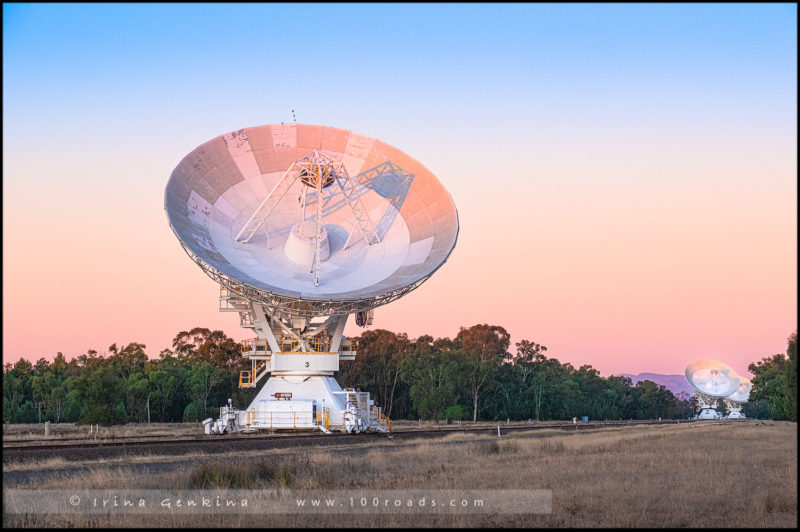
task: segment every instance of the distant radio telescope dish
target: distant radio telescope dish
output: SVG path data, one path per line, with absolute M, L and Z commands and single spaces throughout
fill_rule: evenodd
M 689 384 L 695 389 L 700 405 L 701 411 L 697 418 L 702 419 L 718 419 L 719 416 L 715 409 L 717 399 L 725 397 L 735 392 L 739 387 L 739 377 L 733 369 L 721 362 L 709 359 L 704 359 L 690 363 L 685 370 L 685 376 Z
M 376 139 L 350 131 L 325 126 L 296 124 L 276 124 L 240 129 L 214 138 L 191 151 L 175 168 L 165 190 L 165 205 L 169 223 L 187 253 L 207 274 L 222 285 L 273 310 L 290 312 L 296 316 L 342 315 L 370 309 L 399 298 L 425 281 L 445 262 L 456 244 L 459 228 L 457 210 L 448 192 L 427 168 L 398 149 Z
M 729 411 L 727 418 L 732 419 L 743 419 L 746 417 L 742 412 L 742 408 L 744 403 L 748 402 L 750 392 L 752 388 L 752 384 L 750 380 L 744 377 L 740 377 L 740 384 L 738 389 L 732 394 L 724 398 Z
M 333 377 L 341 360 L 355 360 L 358 342 L 343 335 L 348 316 L 355 313 L 357 325 L 367 327 L 373 323 L 374 308 L 391 302 L 419 286 L 445 262 L 455 246 L 459 230 L 458 215 L 450 194 L 427 168 L 395 147 L 358 133 L 332 127 L 292 123 L 250 127 L 220 135 L 198 146 L 181 160 L 168 179 L 164 199 L 168 221 L 184 250 L 200 268 L 220 285 L 220 312 L 238 312 L 241 326 L 252 330 L 255 337 L 243 342 L 241 352 L 252 364 L 240 373 L 239 388 L 255 388 L 268 373 L 269 378 L 246 410 L 224 406 L 219 419 L 203 422 L 207 434 L 243 430 L 308 428 L 324 431 L 388 431 L 391 423 L 365 391 L 341 388 Z
M 729 399 L 741 403 L 745 403 L 748 401 L 750 392 L 752 388 L 752 384 L 750 380 L 744 377 L 740 377 L 740 384 L 738 389 L 732 394 L 728 396 Z

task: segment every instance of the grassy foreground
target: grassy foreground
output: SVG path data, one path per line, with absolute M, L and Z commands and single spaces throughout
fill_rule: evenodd
M 451 434 L 435 440 L 376 439 L 375 444 L 316 448 L 310 447 L 206 456 L 188 451 L 184 457 L 137 457 L 100 461 L 88 459 L 77 464 L 51 460 L 37 464 L 12 465 L 4 470 L 4 488 L 61 489 L 138 488 L 206 489 L 210 488 L 308 490 L 356 490 L 455 489 L 459 490 L 534 489 L 552 490 L 552 514 L 355 515 L 319 514 L 258 515 L 254 513 L 193 515 L 156 513 L 149 515 L 48 515 L 3 513 L 4 526 L 21 527 L 196 526 L 329 527 L 338 526 L 383 527 L 403 526 L 602 527 L 795 527 L 797 523 L 797 436 L 795 423 L 748 421 L 623 427 L 572 433 L 550 430 L 513 433 L 502 437 Z M 159 464 L 168 466 L 159 473 L 152 468 Z

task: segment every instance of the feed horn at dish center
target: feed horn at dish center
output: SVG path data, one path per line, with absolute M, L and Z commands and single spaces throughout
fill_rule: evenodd
M 240 325 L 253 331 L 253 337 L 242 344 L 242 353 L 251 360 L 251 370 L 241 372 L 239 387 L 255 388 L 269 375 L 253 402 L 242 411 L 229 404 L 220 409 L 220 419 L 204 421 L 206 433 L 273 428 L 305 428 L 332 431 L 390 430 L 390 421 L 364 391 L 341 388 L 333 377 L 342 360 L 353 360 L 357 352 L 356 341 L 344 338 L 345 323 L 352 314 L 359 326 L 371 325 L 375 308 L 395 300 L 421 285 L 446 261 L 455 246 L 459 230 L 458 215 L 450 194 L 429 170 L 403 152 L 379 140 L 350 131 L 324 126 L 297 124 L 276 124 L 241 129 L 215 137 L 187 154 L 172 173 L 165 190 L 165 207 L 169 224 L 188 256 L 220 286 L 220 311 L 239 313 Z

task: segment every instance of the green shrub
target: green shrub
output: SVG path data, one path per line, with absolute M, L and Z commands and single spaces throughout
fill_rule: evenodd
M 449 422 L 453 420 L 462 420 L 465 416 L 465 412 L 464 408 L 460 405 L 456 404 L 450 406 L 445 409 L 444 416 Z

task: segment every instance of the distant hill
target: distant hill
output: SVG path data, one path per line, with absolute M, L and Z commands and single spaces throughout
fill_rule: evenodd
M 641 373 L 637 375 L 627 374 L 622 373 L 618 375 L 627 377 L 631 379 L 634 385 L 639 381 L 648 380 L 664 386 L 676 395 L 681 391 L 685 392 L 691 396 L 694 390 L 693 389 L 686 380 L 685 375 L 667 375 L 651 373 Z

